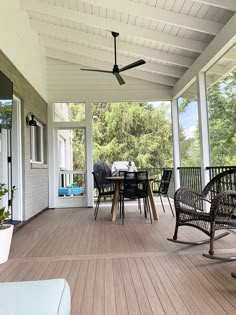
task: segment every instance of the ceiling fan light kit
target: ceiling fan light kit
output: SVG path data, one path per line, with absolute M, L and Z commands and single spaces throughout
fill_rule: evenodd
M 141 59 L 125 66 L 120 69 L 119 68 L 117 64 L 117 58 L 116 43 L 116 39 L 119 35 L 119 33 L 113 32 L 111 32 L 114 39 L 114 53 L 115 63 L 112 71 L 96 69 L 81 69 L 79 70 L 86 71 L 98 72 L 107 73 L 112 73 L 116 78 L 120 85 L 126 84 L 123 78 L 121 77 L 120 72 L 122 72 L 136 67 L 142 65 L 146 63 L 143 59 Z

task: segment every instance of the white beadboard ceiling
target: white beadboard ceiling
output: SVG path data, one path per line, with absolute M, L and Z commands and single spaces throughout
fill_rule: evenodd
M 52 63 L 51 58 L 61 60 L 63 65 L 68 63 L 76 65 L 75 69 L 85 78 L 97 76 L 95 72 L 81 72 L 80 67 L 86 68 L 112 70 L 114 62 L 113 39 L 111 30 L 120 34 L 117 40 L 117 62 L 120 68 L 139 59 L 144 59 L 146 64 L 125 72 L 125 76 L 144 80 L 151 84 L 155 83 L 159 86 L 168 87 L 172 89 L 184 74 L 199 57 L 236 12 L 236 0 L 87 0 L 83 1 L 75 0 L 20 0 L 21 8 L 27 11 L 30 17 L 32 27 L 38 34 L 41 44 L 44 48 L 49 61 L 49 68 Z M 232 50 L 223 59 L 210 70 L 214 81 L 236 66 L 236 50 Z M 49 86 L 53 85 L 49 77 Z M 59 76 L 63 76 L 63 68 Z M 98 81 L 101 74 L 97 73 Z M 112 76 L 112 74 L 105 74 L 105 76 Z

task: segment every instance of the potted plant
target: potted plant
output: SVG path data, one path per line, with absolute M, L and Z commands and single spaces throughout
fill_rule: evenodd
M 0 184 L 0 265 L 8 260 L 11 243 L 13 231 L 13 225 L 4 223 L 5 221 L 9 219 L 11 215 L 9 211 L 9 207 L 11 207 L 14 196 L 14 195 L 16 188 L 14 185 L 11 190 L 7 189 L 5 184 Z M 8 207 L 2 206 L 2 199 L 7 195 L 8 195 L 9 199 L 8 203 Z

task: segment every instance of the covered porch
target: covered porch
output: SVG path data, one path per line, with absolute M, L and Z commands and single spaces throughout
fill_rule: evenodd
M 234 314 L 236 310 L 236 293 L 235 279 L 231 279 L 231 272 L 236 271 L 236 262 L 215 262 L 201 256 L 208 251 L 208 244 L 192 247 L 168 242 L 167 237 L 173 237 L 175 221 L 169 208 L 164 215 L 158 199 L 156 203 L 160 219 L 150 224 L 137 210 L 136 205 L 127 206 L 125 224 L 121 225 L 119 220 L 111 223 L 110 204 L 101 204 L 97 221 L 93 217 L 93 152 L 92 133 L 93 127 L 92 102 L 170 101 L 173 143 L 173 166 L 174 179 L 172 195 L 178 187 L 186 185 L 199 191 L 219 169 L 212 164 L 209 132 L 208 89 L 236 68 L 236 0 L 126 0 L 118 1 L 100 0 L 78 1 L 72 0 L 64 1 L 16 0 L 8 3 L 0 3 L 0 24 L 1 30 L 0 71 L 13 83 L 12 100 L 12 129 L 0 129 L 0 182 L 17 188 L 11 215 L 14 221 L 20 222 L 21 228 L 15 228 L 9 260 L 0 266 L 0 282 L 63 278 L 69 282 L 72 298 L 72 314 L 154 314 Z M 179 111 L 180 100 L 194 99 L 198 115 L 199 164 L 184 168 L 181 162 L 181 143 Z M 112 30 L 120 33 L 117 43 L 117 57 L 122 66 L 129 65 L 140 59 L 146 62 L 138 68 L 129 70 L 121 74 L 126 84 L 119 85 L 116 75 L 111 70 L 114 65 L 114 51 Z M 73 137 L 71 130 L 77 130 L 84 145 L 83 169 L 71 169 L 72 161 L 71 147 L 66 146 Z M 231 231 L 229 236 L 214 243 L 218 253 L 236 255 L 235 232 Z M 84 105 L 84 119 L 70 121 L 64 119 L 69 107 L 63 105 L 77 102 Z M 185 227 L 180 232 L 180 237 L 187 240 L 190 235 L 198 240 L 206 236 L 199 231 Z M 66 193 L 62 190 L 66 175 L 70 179 L 74 174 L 78 177 L 77 184 L 70 180 Z M 69 152 L 70 162 L 67 170 L 62 169 L 65 165 L 65 152 Z M 84 183 L 83 190 L 72 190 L 77 188 L 82 176 Z M 231 119 L 228 127 L 233 130 L 234 115 L 228 115 Z M 32 119 L 37 121 L 37 133 L 32 126 Z M 230 165 L 219 165 L 222 171 Z M 60 110 L 54 111 L 57 103 Z
M 179 107 L 180 99 L 188 101 L 194 99 L 195 103 L 199 137 L 198 168 L 200 166 L 201 188 L 209 181 L 209 172 L 206 168 L 213 166 L 210 154 L 211 149 L 208 126 L 208 89 L 235 68 L 235 42 L 236 8 L 232 1 L 171 0 L 167 1 L 134 1 L 122 0 L 123 6 L 105 1 L 66 1 L 61 3 L 22 0 L 2 5 L 1 29 L 9 26 L 1 36 L 1 71 L 13 84 L 13 125 L 11 137 L 2 128 L 1 139 L 1 181 L 17 187 L 13 213 L 14 219 L 18 221 L 26 221 L 46 208 L 78 206 L 87 207 L 93 206 L 93 183 L 91 174 L 93 166 L 93 153 L 92 134 L 93 124 L 91 104 L 95 102 L 149 101 L 171 101 L 171 110 L 173 145 L 173 162 L 175 189 L 182 185 L 181 180 L 180 167 L 182 167 Z M 63 161 L 64 155 L 71 150 L 66 145 L 70 141 L 72 128 L 82 130 L 81 140 L 86 138 L 83 169 L 75 170 L 68 166 L 69 172 L 65 174 Z M 69 198 L 59 199 L 64 187 L 59 182 L 64 175 L 74 175 L 81 175 L 85 183 L 84 190 L 78 190 L 79 186 L 71 187 L 71 195 L 83 195 L 74 202 L 68 203 Z M 125 84 L 120 85 L 114 73 L 105 73 L 113 66 L 115 49 L 111 31 L 119 32 L 115 62 L 120 62 L 124 65 L 131 65 L 139 59 L 146 63 L 123 72 Z M 65 121 L 66 108 L 62 106 L 71 102 L 83 103 L 85 112 L 82 120 Z M 28 122 L 33 116 L 37 123 L 38 130 L 36 134 Z M 11 141 L 13 149 L 9 158 L 7 150 Z M 55 111 L 55 104 L 59 104 L 61 110 Z M 233 129 L 233 122 L 228 129 Z M 99 72 L 101 67 L 105 72 Z M 6 169 L 11 169 L 8 175 Z M 84 67 L 89 71 L 83 72 Z M 75 184 L 73 180 L 69 185 Z

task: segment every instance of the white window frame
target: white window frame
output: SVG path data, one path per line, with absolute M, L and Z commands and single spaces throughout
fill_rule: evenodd
M 60 165 L 60 169 L 64 169 L 66 164 L 66 153 L 65 138 L 60 135 L 59 138 L 59 153 Z
M 42 164 L 44 163 L 44 125 L 35 119 L 37 123 L 37 128 L 39 128 L 40 132 L 40 144 L 36 143 L 35 138 L 35 136 L 36 128 L 32 126 L 31 128 L 30 126 L 30 136 L 31 154 L 31 159 L 30 161 L 31 163 Z M 36 158 L 36 146 L 40 145 L 40 157 L 38 161 Z

